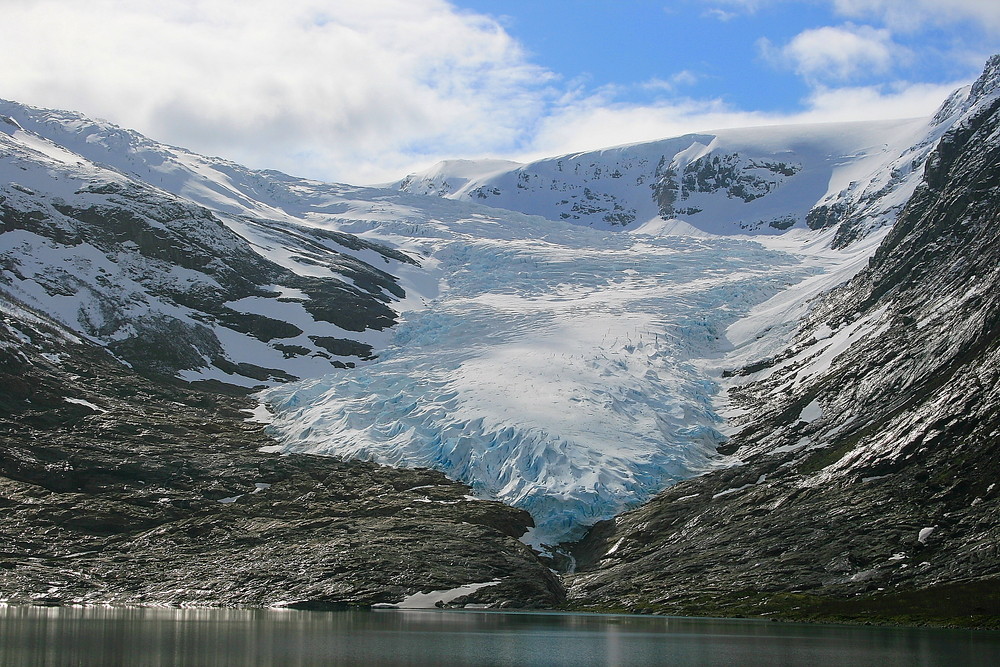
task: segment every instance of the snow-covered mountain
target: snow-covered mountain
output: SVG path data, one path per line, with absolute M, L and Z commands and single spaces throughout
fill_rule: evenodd
M 944 131 L 963 110 L 968 88 L 954 94 L 931 119 L 728 129 L 539 160 L 528 164 L 506 164 L 495 160 L 443 162 L 422 173 L 411 174 L 393 186 L 403 191 L 462 199 L 598 228 L 736 235 L 781 234 L 787 230 L 839 228 L 834 245 L 841 248 L 890 223 L 918 184 L 924 160 Z
M 515 166 L 509 163 L 454 161 L 395 190 L 319 183 L 200 156 L 76 114 L 0 103 L 1 284 L 15 298 L 49 315 L 144 371 L 247 387 L 276 386 L 263 393 L 281 450 L 370 459 L 394 465 L 434 467 L 471 484 L 478 494 L 526 508 L 535 516 L 534 544 L 579 538 L 586 526 L 640 503 L 673 482 L 734 462 L 718 455 L 725 427 L 717 396 L 726 354 L 747 354 L 793 330 L 809 296 L 854 274 L 873 250 L 880 233 L 915 187 L 934 141 L 969 110 L 969 90 L 959 91 L 933 119 L 885 123 L 752 129 L 700 134 Z M 794 284 L 794 297 L 749 321 L 750 310 Z
M 153 143 L 139 135 L 68 113 L 36 110 L 9 102 L 0 104 L 0 192 L 2 285 L 14 296 L 100 343 L 133 366 L 190 380 L 217 381 L 251 388 L 318 374 L 373 358 L 397 316 L 390 306 L 405 296 L 396 276 L 418 263 L 405 253 L 349 235 L 304 224 L 274 207 L 285 183 L 280 175 L 259 176 L 245 169 Z M 240 191 L 267 188 L 271 195 L 250 198 Z

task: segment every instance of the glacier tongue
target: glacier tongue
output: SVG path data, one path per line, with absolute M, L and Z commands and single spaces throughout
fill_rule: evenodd
M 725 350 L 724 328 L 750 308 L 812 271 L 791 256 L 747 241 L 601 232 L 506 212 L 493 216 L 479 214 L 396 224 L 410 245 L 420 244 L 440 273 L 440 293 L 426 307 L 405 313 L 392 344 L 375 363 L 356 370 L 269 389 L 261 396 L 275 414 L 270 428 L 285 450 L 370 459 L 393 465 L 434 467 L 471 484 L 479 496 L 499 499 L 530 511 L 536 520 L 535 542 L 551 544 L 579 537 L 583 528 L 644 500 L 667 484 L 712 467 L 722 440 L 711 398 L 717 386 L 696 361 Z M 385 236 L 393 226 L 386 224 L 373 231 Z

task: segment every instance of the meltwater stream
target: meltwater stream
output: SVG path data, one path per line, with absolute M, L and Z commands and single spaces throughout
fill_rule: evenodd
M 275 415 L 270 428 L 285 450 L 369 459 L 392 465 L 433 467 L 472 485 L 477 496 L 498 499 L 528 510 L 536 521 L 535 542 L 551 544 L 579 537 L 582 528 L 647 498 L 670 483 L 705 470 L 717 460 L 716 447 L 723 440 L 711 402 L 716 386 L 697 361 L 726 350 L 725 328 L 752 307 L 813 271 L 791 256 L 747 241 L 601 232 L 526 216 L 473 214 L 460 219 L 434 219 L 403 228 L 406 243 L 418 242 L 437 278 L 436 292 L 422 307 L 404 313 L 392 344 L 370 365 L 268 390 L 261 396 Z

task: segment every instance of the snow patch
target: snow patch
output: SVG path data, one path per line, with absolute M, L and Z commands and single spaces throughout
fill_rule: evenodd
M 804 407 L 800 413 L 798 420 L 804 422 L 810 423 L 819 419 L 822 417 L 822 409 L 818 399 L 815 399 Z
M 89 408 L 95 412 L 102 413 L 106 413 L 107 410 L 96 405 L 86 400 L 77 398 L 65 397 L 64 401 L 68 403 L 80 405 Z
M 500 580 L 463 585 L 452 589 L 413 594 L 396 603 L 379 603 L 372 606 L 376 608 L 419 609 L 433 609 L 447 604 L 460 597 L 472 594 L 480 589 L 501 584 Z
M 624 537 L 620 539 L 607 551 L 605 555 L 610 555 L 616 553 L 619 548 L 622 544 L 625 539 Z
M 266 404 L 262 403 L 258 403 L 256 407 L 251 410 L 242 410 L 242 412 L 249 413 L 250 416 L 243 421 L 250 423 L 270 424 L 273 419 L 273 415 L 268 408 Z

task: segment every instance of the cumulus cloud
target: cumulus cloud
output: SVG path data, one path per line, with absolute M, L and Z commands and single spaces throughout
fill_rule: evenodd
M 802 76 L 812 81 L 829 79 L 845 81 L 862 74 L 878 73 L 883 74 L 907 53 L 906 49 L 895 44 L 888 30 L 850 24 L 839 26 L 828 26 L 804 31 L 797 35 L 785 46 L 777 47 L 764 38 L 758 43 L 762 54 L 774 64 L 789 67 Z
M 589 89 L 586 81 L 564 81 L 536 64 L 496 20 L 457 8 L 445 0 L 381 0 L 367 4 L 348 0 L 212 0 L 88 0 L 0 0 L 4 13 L 4 67 L 0 69 L 0 96 L 31 104 L 78 110 L 141 131 L 153 138 L 262 168 L 276 168 L 298 175 L 357 183 L 385 182 L 444 158 L 500 156 L 525 159 L 719 128 L 780 123 L 928 115 L 952 88 L 914 85 L 856 87 L 852 77 L 862 71 L 888 72 L 905 55 L 887 30 L 850 24 L 807 31 L 783 45 L 765 44 L 765 51 L 810 81 L 812 91 L 799 112 L 781 115 L 742 110 L 714 97 L 699 99 L 680 97 L 678 91 L 706 80 L 688 69 L 634 86 Z M 757 9 L 786 0 L 735 0 L 712 3 L 730 10 Z M 844 13 L 865 11 L 850 0 L 830 0 Z M 643 103 L 621 103 L 638 89 L 656 99 Z M 888 13 L 891 0 L 871 0 Z M 957 0 L 981 8 L 986 4 Z
M 551 74 L 529 63 L 519 44 L 491 19 L 458 10 L 442 0 L 382 0 L 373 4 L 348 0 L 215 0 L 209 3 L 192 0 L 92 0 L 86 3 L 64 0 L 39 0 L 5 5 L 4 67 L 0 76 L 2 95 L 35 105 L 67 107 L 109 119 L 162 140 L 250 163 L 320 177 L 362 182 L 389 179 L 424 155 L 423 160 L 474 150 L 503 151 L 519 146 L 544 103 Z

